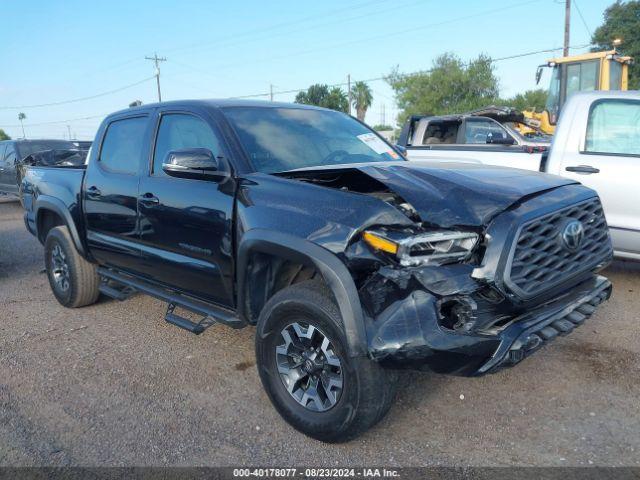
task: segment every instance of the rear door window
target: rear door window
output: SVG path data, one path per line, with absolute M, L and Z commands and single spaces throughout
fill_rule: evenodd
M 605 99 L 597 102 L 591 107 L 588 120 L 585 145 L 585 152 L 608 154 L 629 155 L 640 155 L 640 101 L 630 100 Z
M 133 175 L 138 172 L 142 157 L 145 138 L 145 133 L 148 121 L 147 117 L 133 117 L 120 120 L 116 120 L 109 124 L 102 145 L 99 162 L 104 169 L 113 172 Z
M 429 123 L 425 131 L 422 141 L 423 145 L 444 144 L 453 144 L 457 143 L 458 132 L 460 125 L 460 121 L 451 121 L 439 122 L 435 121 Z

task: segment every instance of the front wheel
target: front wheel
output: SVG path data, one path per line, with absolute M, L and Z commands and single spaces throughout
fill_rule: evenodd
M 257 365 L 264 388 L 281 416 L 296 429 L 316 439 L 329 442 L 345 441 L 355 437 L 377 423 L 389 410 L 395 391 L 395 373 L 387 371 L 368 358 L 348 356 L 340 312 L 327 288 L 317 281 L 308 281 L 285 288 L 272 297 L 261 312 L 256 338 Z
M 99 296 L 99 278 L 96 266 L 83 258 L 78 252 L 73 242 L 67 226 L 57 226 L 48 232 L 45 243 L 45 266 L 51 288 L 58 302 L 66 307 L 74 308 L 89 305 L 95 303 Z

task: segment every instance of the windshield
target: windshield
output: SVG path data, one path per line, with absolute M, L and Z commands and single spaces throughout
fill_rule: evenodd
M 224 109 L 225 114 L 237 133 L 242 144 L 255 170 L 260 172 L 269 173 L 279 172 L 315 166 L 386 161 L 397 160 L 401 158 L 391 147 L 368 128 L 345 114 L 333 111 L 299 108 L 229 107 Z
M 50 150 L 54 149 L 58 150 L 69 149 L 78 149 L 72 142 L 61 140 L 36 140 L 34 141 L 24 141 L 16 143 L 20 159 L 23 158 L 33 153 L 45 150 Z

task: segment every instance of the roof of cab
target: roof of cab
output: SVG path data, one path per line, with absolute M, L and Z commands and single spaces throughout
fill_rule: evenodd
M 155 108 L 171 106 L 178 107 L 220 108 L 233 107 L 250 107 L 273 108 L 294 108 L 333 111 L 325 108 L 309 105 L 295 103 L 275 102 L 260 100 L 232 99 L 195 99 L 191 100 L 179 100 L 157 103 L 152 103 L 139 106 L 131 107 L 111 113 L 107 117 L 128 113 L 141 112 L 147 111 Z

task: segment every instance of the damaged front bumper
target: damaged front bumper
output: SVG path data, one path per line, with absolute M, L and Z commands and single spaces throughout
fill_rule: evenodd
M 581 324 L 594 312 L 598 305 L 608 299 L 611 293 L 611 283 L 603 276 L 593 275 L 568 289 L 542 301 L 537 305 L 521 305 L 515 308 L 507 298 L 484 300 L 488 293 L 467 275 L 464 266 L 457 266 L 438 277 L 433 278 L 429 270 L 420 277 L 420 272 L 401 278 L 381 279 L 361 291 L 362 301 L 370 315 L 366 317 L 369 356 L 384 366 L 395 368 L 429 369 L 440 373 L 473 376 L 494 372 L 502 368 L 514 365 L 559 335 L 565 335 Z M 450 298 L 466 299 L 476 311 L 469 318 L 469 329 L 459 324 L 453 329 L 443 316 L 443 307 Z M 487 321 L 489 317 L 501 316 L 505 311 L 501 321 Z

